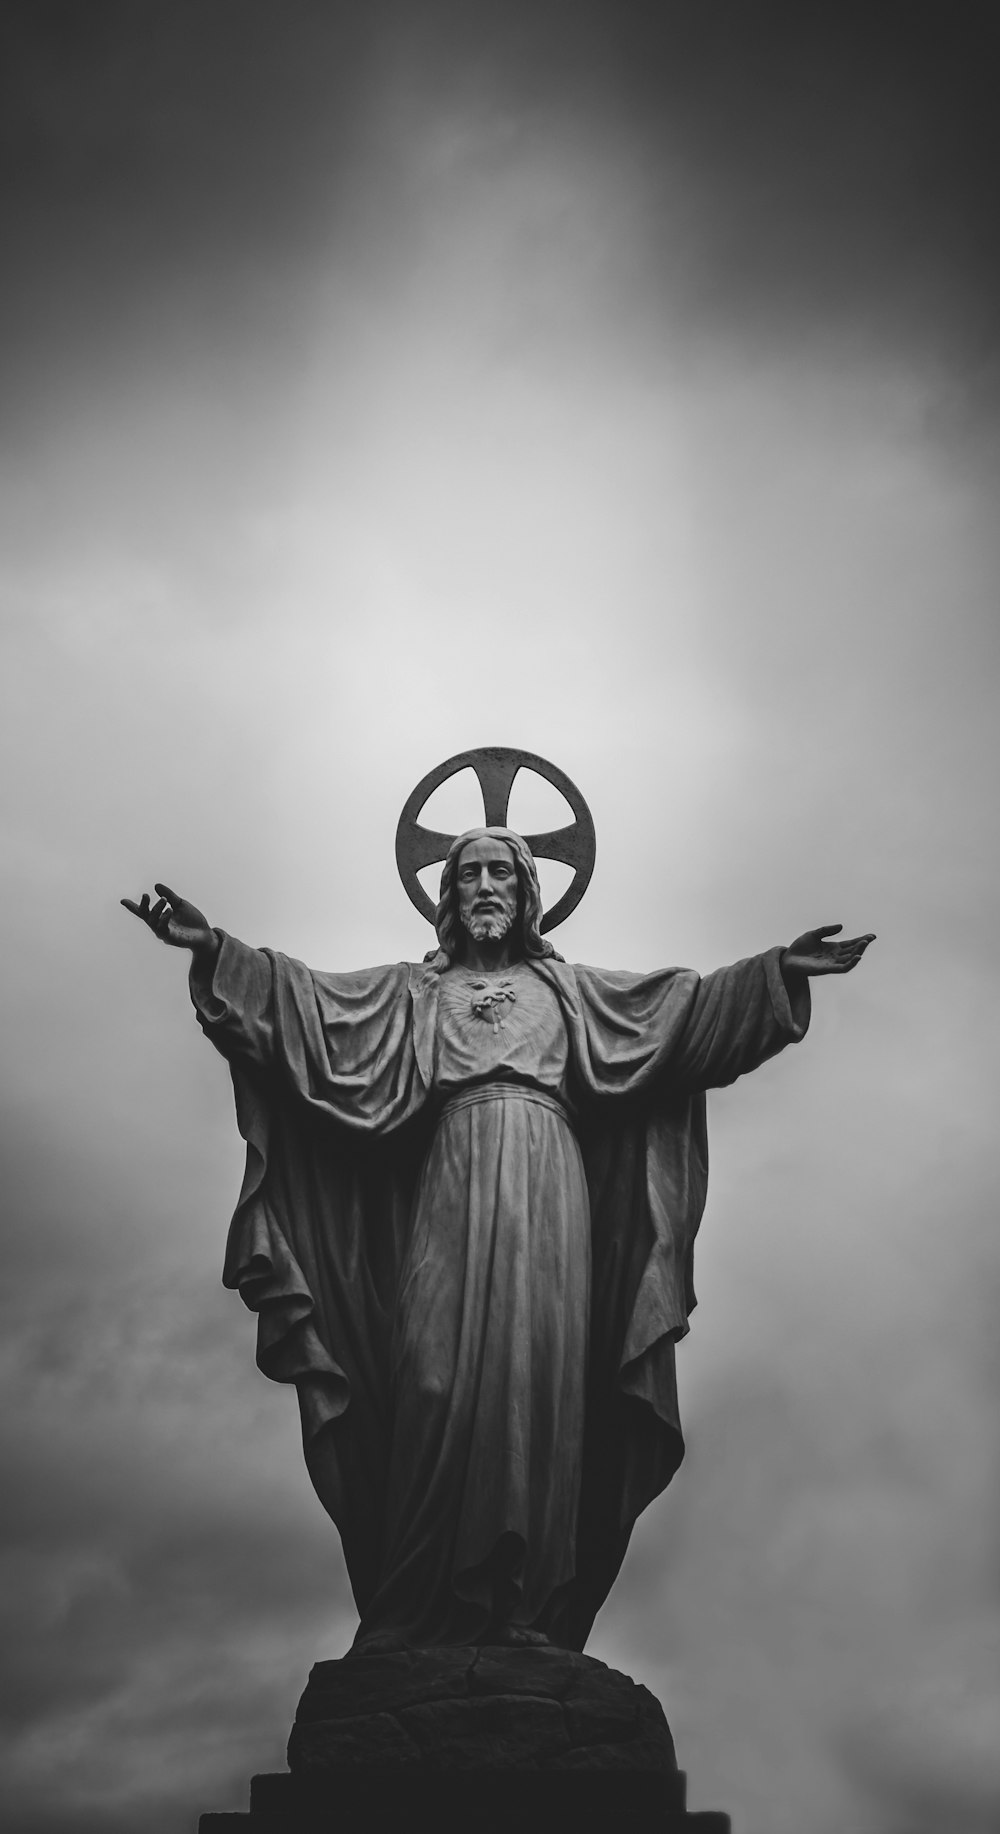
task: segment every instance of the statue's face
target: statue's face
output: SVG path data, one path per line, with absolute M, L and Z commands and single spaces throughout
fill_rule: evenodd
M 459 915 L 463 925 L 475 941 L 502 939 L 512 927 L 517 913 L 518 883 L 514 853 L 506 842 L 488 835 L 470 842 L 461 850 L 456 877 Z

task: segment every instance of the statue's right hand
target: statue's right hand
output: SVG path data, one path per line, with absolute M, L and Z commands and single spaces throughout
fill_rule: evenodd
M 138 917 L 164 942 L 174 947 L 186 947 L 197 953 L 214 951 L 217 945 L 215 934 L 203 913 L 164 884 L 156 883 L 154 888 L 159 897 L 152 907 L 149 893 L 143 893 L 138 904 L 129 899 L 119 901 L 125 908 Z

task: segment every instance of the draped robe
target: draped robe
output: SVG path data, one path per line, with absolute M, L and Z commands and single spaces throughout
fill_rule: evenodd
M 781 977 L 779 948 L 703 977 L 679 968 L 643 975 L 531 959 L 506 975 L 516 994 L 497 1027 L 472 1010 L 468 971 L 402 963 L 349 974 L 327 974 L 220 933 L 213 965 L 192 968 L 192 995 L 202 1029 L 229 1061 L 248 1162 L 227 1245 L 223 1278 L 258 1316 L 257 1364 L 271 1378 L 296 1385 L 308 1474 L 340 1533 L 364 1634 L 390 1629 L 415 1644 L 474 1643 L 487 1632 L 497 1571 L 507 1575 L 511 1621 L 537 1627 L 562 1646 L 581 1649 L 621 1564 L 636 1517 L 669 1482 L 683 1455 L 673 1354 L 694 1304 L 692 1252 L 708 1186 L 705 1090 L 730 1083 L 805 1034 L 809 1017 L 808 981 Z

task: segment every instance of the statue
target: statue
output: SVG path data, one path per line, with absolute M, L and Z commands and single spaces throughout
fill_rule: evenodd
M 620 1568 L 637 1516 L 670 1481 L 683 1455 L 673 1356 L 693 1305 L 692 1248 L 707 1193 L 706 1090 L 731 1083 L 806 1033 L 812 977 L 852 971 L 873 937 L 834 942 L 842 926 L 830 924 L 704 977 L 678 968 L 643 974 L 567 966 L 544 935 L 581 897 L 593 866 L 593 828 L 583 799 L 564 774 L 535 755 L 496 748 L 449 759 L 418 786 L 402 815 L 396 853 L 411 900 L 436 923 L 437 947 L 424 961 L 332 974 L 236 941 L 165 884 L 125 905 L 166 944 L 191 950 L 190 990 L 202 1029 L 229 1062 L 248 1162 L 222 1275 L 258 1316 L 258 1366 L 297 1388 L 308 1474 L 340 1533 L 361 1621 L 354 1651 L 547 1643 L 580 1652 Z M 572 827 L 526 840 L 505 826 L 509 790 L 518 767 L 536 768 L 565 793 L 577 817 Z M 435 784 L 471 763 L 483 787 L 486 824 L 456 837 L 428 833 L 415 820 Z M 577 869 L 571 890 L 543 916 L 534 856 L 563 857 Z M 435 911 L 415 878 L 418 866 L 445 859 Z

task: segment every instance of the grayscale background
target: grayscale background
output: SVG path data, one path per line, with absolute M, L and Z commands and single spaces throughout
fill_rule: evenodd
M 569 958 L 616 967 L 715 966 L 833 920 L 880 937 L 855 976 L 819 984 L 810 1039 L 710 1103 L 713 1173 L 698 1265 L 701 1305 L 678 1362 L 690 1455 L 670 1493 L 648 1512 L 589 1648 L 662 1696 L 697 1806 L 729 1810 L 737 1834 L 981 1834 L 1000 1825 L 1000 1595 L 997 1414 L 1000 1259 L 995 1196 L 998 447 L 998 8 L 990 4 L 527 0 L 32 1 L 2 8 L 0 296 L 4 1058 L 2 1701 L 8 1824 L 19 1834 L 186 1834 L 202 1809 L 241 1806 L 250 1771 L 276 1767 L 310 1662 L 345 1650 L 356 1624 L 339 1548 L 302 1468 L 294 1397 L 254 1371 L 254 1322 L 218 1283 L 224 1235 L 242 1172 L 227 1074 L 192 1022 L 182 955 L 162 949 L 117 903 L 163 878 L 238 935 L 334 969 L 421 955 L 432 940 L 394 875 L 394 822 L 410 787 L 437 761 L 468 745 L 521 745 L 556 760 L 581 787 L 595 814 L 599 860 L 589 896 L 555 940 Z M 547 826 L 547 792 L 522 791 L 512 824 Z M 477 819 L 457 780 L 437 825 Z

